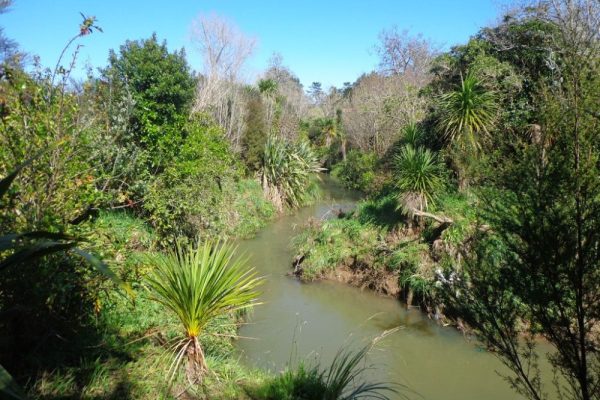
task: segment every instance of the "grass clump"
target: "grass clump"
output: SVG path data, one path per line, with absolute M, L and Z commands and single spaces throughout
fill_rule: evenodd
M 301 361 L 295 369 L 288 369 L 275 378 L 268 381 L 266 385 L 260 389 L 257 397 L 264 400 L 351 400 L 364 398 L 379 399 L 384 400 L 389 399 L 388 394 L 397 393 L 393 384 L 382 382 L 366 382 L 362 380 L 362 374 L 371 367 L 364 365 L 364 360 L 371 346 L 364 347 L 357 351 L 342 350 L 338 352 L 329 366 L 323 367 L 318 364 L 314 365 L 308 365 Z
M 293 242 L 296 253 L 302 255 L 301 276 L 303 280 L 314 280 L 341 265 L 351 266 L 352 267 L 372 264 L 370 259 L 373 249 L 379 246 L 382 233 L 380 229 L 374 226 L 363 224 L 353 218 L 343 218 L 319 222 L 313 221 L 306 230 L 295 238 Z
M 252 179 L 242 179 L 237 184 L 236 194 L 231 213 L 231 232 L 234 237 L 247 238 L 251 236 L 266 225 L 266 222 L 273 218 L 276 213 L 274 205 L 265 199 L 262 188 L 256 180 Z
M 356 219 L 363 224 L 369 224 L 384 228 L 388 231 L 398 226 L 398 224 L 404 221 L 404 217 L 397 210 L 397 205 L 396 196 L 393 194 L 387 194 L 385 195 L 376 197 L 359 202 L 355 211 Z

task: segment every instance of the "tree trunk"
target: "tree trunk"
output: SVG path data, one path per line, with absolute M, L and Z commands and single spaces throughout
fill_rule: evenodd
M 188 361 L 186 367 L 186 375 L 190 384 L 196 384 L 202 382 L 202 377 L 208 370 L 204 353 L 197 337 L 194 337 L 192 341 L 188 347 L 187 352 Z
M 406 298 L 406 304 L 407 308 L 410 308 L 413 302 L 414 294 L 413 290 L 409 288 L 408 291 Z

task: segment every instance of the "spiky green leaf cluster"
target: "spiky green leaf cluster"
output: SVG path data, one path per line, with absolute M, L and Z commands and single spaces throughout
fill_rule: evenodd
M 433 202 L 440 191 L 444 188 L 443 171 L 442 165 L 434 154 L 428 149 L 408 145 L 403 147 L 395 157 L 396 181 L 396 186 L 398 190 L 398 196 L 400 207 L 409 213 L 412 210 L 424 211 Z
M 303 362 L 294 370 L 288 370 L 271 382 L 265 396 L 267 400 L 351 400 L 367 398 L 384 400 L 389 399 L 388 394 L 399 394 L 395 385 L 384 382 L 364 382 L 361 375 L 371 367 L 362 365 L 371 346 L 366 346 L 356 351 L 342 350 L 337 353 L 329 367 L 322 368 L 318 365 L 306 366 Z
M 184 247 L 178 244 L 175 250 L 150 256 L 148 260 L 155 268 L 147 279 L 151 292 L 152 299 L 162 304 L 175 313 L 181 322 L 188 338 L 197 338 L 209 322 L 220 315 L 252 306 L 256 301 L 258 294 L 257 288 L 262 281 L 252 269 L 247 268 L 245 260 L 234 257 L 235 248 L 227 243 L 206 241 L 203 245 Z
M 467 74 L 467 76 L 461 79 L 461 85 L 454 90 L 441 95 L 439 104 L 441 111 L 441 117 L 438 122 L 443 133 L 450 142 L 460 141 L 464 141 L 475 148 L 479 147 L 478 138 L 475 136 L 480 133 L 488 133 L 496 120 L 497 106 L 494 92 L 486 89 L 478 79 L 473 74 Z
M 304 194 L 310 184 L 311 176 L 323 170 L 320 166 L 320 162 L 308 143 L 302 141 L 295 143 L 289 142 L 275 136 L 271 136 L 267 141 L 264 152 L 263 163 L 263 184 L 276 190 L 281 202 L 292 208 L 299 207 L 303 202 Z

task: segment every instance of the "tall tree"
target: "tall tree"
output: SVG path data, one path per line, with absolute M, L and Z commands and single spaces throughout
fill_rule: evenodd
M 234 148 L 239 149 L 243 128 L 244 120 L 243 87 L 240 83 L 244 64 L 253 53 L 256 43 L 255 39 L 247 36 L 233 23 L 217 15 L 201 15 L 193 22 L 191 30 L 192 39 L 203 59 L 202 75 L 199 80 L 197 93 L 194 107 L 194 111 L 209 112 L 223 128 Z
M 115 85 L 124 97 L 130 95 L 135 105 L 130 116 L 130 128 L 138 145 L 149 150 L 152 167 L 159 167 L 173 155 L 181 138 L 181 127 L 187 118 L 194 95 L 195 79 L 191 73 L 183 50 L 170 53 L 165 42 L 159 43 L 155 33 L 151 38 L 137 41 L 127 41 L 120 49 L 118 53 L 111 50 L 109 58 L 109 67 L 103 71 L 104 79 Z
M 556 32 L 552 40 L 560 48 L 554 72 L 547 83 L 542 81 L 537 95 L 539 134 L 527 140 L 525 135 L 512 137 L 512 157 L 498 165 L 496 187 L 484 201 L 484 215 L 490 226 L 484 230 L 459 277 L 443 278 L 448 308 L 475 329 L 482 339 L 515 374 L 506 378 L 517 391 L 531 399 L 547 399 L 539 369 L 540 352 L 534 339 L 541 334 L 554 348 L 547 357 L 559 379 L 553 379 L 562 398 L 587 400 L 600 399 L 600 339 L 598 333 L 600 314 L 600 127 L 598 95 L 600 84 L 598 65 L 600 16 L 600 4 L 592 0 L 540 1 L 528 11 L 526 18 L 552 24 Z
M 436 48 L 431 41 L 426 39 L 420 34 L 416 35 L 412 35 L 406 30 L 400 32 L 396 26 L 390 29 L 381 31 L 379 35 L 379 43 L 375 48 L 380 58 L 379 68 L 381 72 L 387 75 L 402 75 L 406 77 L 410 83 L 416 86 L 421 87 L 426 84 L 429 78 L 429 70 L 432 62 L 437 52 Z
M 315 105 L 320 105 L 322 102 L 324 97 L 324 93 L 321 82 L 313 82 L 308 90 L 309 95 L 311 96 L 312 100 Z
M 249 171 L 254 172 L 259 170 L 262 164 L 262 157 L 268 134 L 268 118 L 264 103 L 260 92 L 253 89 L 249 89 L 246 95 L 247 99 L 246 104 L 247 109 L 244 132 L 242 140 L 242 150 L 241 155 L 244 162 Z

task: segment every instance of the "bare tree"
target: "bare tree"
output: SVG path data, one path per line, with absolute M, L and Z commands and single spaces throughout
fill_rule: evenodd
M 297 137 L 300 120 L 307 116 L 310 106 L 310 102 L 297 76 L 288 68 L 283 65 L 281 54 L 274 54 L 269 61 L 269 66 L 263 77 L 264 80 L 270 80 L 274 82 L 276 87 L 276 93 L 269 94 L 270 98 L 268 101 L 272 101 L 275 110 L 270 127 L 270 131 L 276 132 L 282 137 L 293 140 Z
M 380 58 L 379 68 L 382 73 L 388 75 L 402 75 L 406 77 L 407 81 L 418 87 L 422 87 L 428 82 L 431 63 L 438 51 L 431 41 L 424 39 L 422 35 L 411 36 L 407 30 L 400 32 L 396 26 L 388 30 L 383 30 L 379 35 L 379 43 L 375 48 Z
M 423 118 L 426 106 L 426 100 L 418 95 L 418 90 L 414 85 L 407 83 L 405 77 L 397 75 L 387 76 L 373 72 L 359 78 L 353 86 L 341 107 L 344 117 L 343 122 L 349 144 L 364 151 L 372 151 L 382 156 L 397 139 L 401 128 L 409 123 L 421 120 Z
M 236 149 L 239 147 L 240 139 L 243 129 L 245 108 L 243 101 L 241 79 L 244 64 L 252 54 L 255 48 L 256 40 L 245 35 L 231 22 L 215 14 L 201 15 L 192 23 L 191 34 L 191 39 L 203 57 L 203 66 L 202 75 L 199 80 L 197 96 L 193 112 L 209 112 L 224 129 L 226 134 Z

